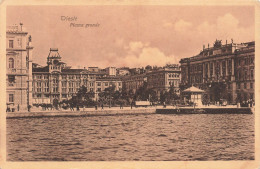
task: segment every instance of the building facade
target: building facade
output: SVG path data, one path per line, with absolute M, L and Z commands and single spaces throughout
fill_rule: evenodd
M 29 107 L 27 106 L 32 104 L 32 53 L 33 49 L 31 40 L 31 36 L 28 35 L 28 32 L 24 31 L 23 25 L 21 22 L 19 26 L 16 25 L 7 27 L 6 36 L 6 99 L 7 109 L 25 110 Z
M 204 48 L 198 55 L 188 58 L 184 58 L 180 60 L 181 68 L 181 86 L 183 89 L 191 86 L 195 86 L 206 91 L 203 99 L 205 105 L 205 102 L 212 102 L 219 101 L 222 99 L 227 100 L 230 104 L 234 104 L 238 102 L 245 101 L 249 99 L 254 99 L 254 68 L 255 46 L 255 42 L 242 43 L 238 44 L 233 42 L 228 44 L 226 40 L 226 44 L 222 45 L 221 40 L 216 40 L 213 47 Z
M 131 89 L 132 90 L 134 94 L 138 89 L 144 85 L 144 83 L 147 83 L 147 88 L 150 89 L 154 90 L 157 94 L 158 98 L 159 97 L 161 92 L 168 91 L 169 91 L 172 86 L 174 88 L 174 92 L 179 95 L 180 94 L 180 90 L 179 86 L 180 82 L 181 75 L 180 77 L 181 71 L 179 65 L 169 65 L 164 67 L 146 70 L 144 71 L 140 71 L 144 73 L 142 73 L 125 76 L 121 77 L 126 90 L 128 93 Z
M 157 95 L 160 95 L 160 93 L 165 91 L 169 91 L 172 86 L 174 89 L 174 94 L 175 92 L 178 96 L 180 94 L 180 90 L 179 86 L 180 82 L 181 75 L 180 77 L 181 71 L 179 65 L 172 65 L 167 67 L 156 69 L 158 70 L 154 70 L 147 72 L 147 81 L 148 89 L 152 89 L 156 91 Z
M 110 76 L 104 71 L 103 71 L 97 67 L 90 67 L 87 69 L 73 69 L 68 66 L 63 62 L 61 61 L 61 57 L 57 49 L 51 47 L 47 60 L 47 66 L 43 67 L 40 67 L 35 64 L 32 74 L 33 76 L 33 104 L 43 104 L 41 103 L 52 104 L 55 100 L 58 101 L 67 100 L 76 94 L 81 86 L 85 86 L 88 92 L 93 92 L 95 96 L 94 100 L 98 100 L 98 93 L 104 91 L 104 89 L 113 85 L 115 86 L 115 90 L 121 91 L 122 87 L 122 83 L 121 79 L 116 77 Z

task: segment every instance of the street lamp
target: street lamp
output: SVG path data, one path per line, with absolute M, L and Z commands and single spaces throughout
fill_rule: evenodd
M 112 85 L 110 83 L 109 88 L 109 108 L 111 108 L 111 93 Z

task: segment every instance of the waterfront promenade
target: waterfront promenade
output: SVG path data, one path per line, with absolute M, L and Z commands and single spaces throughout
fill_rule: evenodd
M 188 110 L 189 111 L 194 109 L 191 107 L 181 107 L 169 106 L 165 107 L 161 106 L 149 106 L 147 107 L 123 107 L 122 109 L 119 107 L 104 107 L 104 110 L 100 107 L 97 108 L 97 110 L 94 108 L 80 108 L 78 111 L 75 107 L 74 111 L 70 110 L 71 109 L 63 110 L 65 109 L 57 110 L 50 110 L 34 109 L 33 108 L 31 112 L 26 111 L 12 112 L 8 112 L 6 117 L 9 118 L 14 118 L 35 117 L 50 117 L 75 116 L 98 116 L 119 115 L 128 115 L 147 114 L 151 114 L 160 113 L 160 115 L 162 110 L 166 113 L 161 113 L 164 114 L 189 114 Z M 224 111 L 230 112 L 230 114 L 234 114 L 234 111 L 240 112 L 247 109 L 251 109 L 249 108 L 236 108 L 238 107 L 233 105 L 223 106 L 219 106 L 212 105 L 208 106 L 196 107 L 196 109 L 210 110 L 212 113 L 211 114 L 217 113 L 223 110 Z M 182 110 L 180 111 L 184 113 L 173 113 L 177 110 Z M 157 111 L 159 110 L 160 112 Z
M 142 107 L 137 107 L 139 108 L 133 107 L 123 107 L 123 109 L 120 109 L 120 107 L 110 107 L 112 108 L 105 107 L 102 110 L 99 106 L 97 110 L 94 108 L 81 108 L 80 107 L 79 112 L 75 107 L 73 111 L 69 109 L 65 110 L 64 109 L 58 110 L 47 110 L 35 109 L 30 112 L 26 111 L 16 112 L 8 112 L 7 114 L 7 118 L 11 118 L 36 117 L 47 117 L 52 116 L 56 117 L 63 116 L 100 116 L 115 115 L 119 115 L 138 114 L 151 114 L 156 112 L 156 108 L 163 108 L 162 106 L 159 106 L 155 107 L 146 107 L 148 108 Z

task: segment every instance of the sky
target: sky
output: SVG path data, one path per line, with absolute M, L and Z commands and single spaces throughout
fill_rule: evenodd
M 103 68 L 111 66 L 120 67 L 145 67 L 146 65 L 157 66 L 164 66 L 166 63 L 173 64 L 179 63 L 180 58 L 189 57 L 196 55 L 203 49 L 203 45 L 211 47 L 216 39 L 222 40 L 222 43 L 231 42 L 231 38 L 236 43 L 254 41 L 254 31 L 255 22 L 253 6 L 148 6 L 9 6 L 7 9 L 7 25 L 13 25 L 22 22 L 24 27 L 32 37 L 32 42 L 34 47 L 33 54 L 33 62 L 45 66 L 50 48 L 58 48 L 63 61 L 68 65 L 77 68 L 96 66 Z M 78 20 L 65 21 L 61 19 L 62 16 L 76 18 Z M 88 24 L 95 24 L 98 26 L 92 27 L 85 27 Z M 72 24 L 82 24 L 84 27 L 77 27 Z

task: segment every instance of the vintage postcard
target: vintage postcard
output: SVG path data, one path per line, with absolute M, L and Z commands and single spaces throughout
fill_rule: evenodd
M 259 111 L 258 107 L 259 87 L 258 51 L 259 35 L 259 1 L 238 1 L 197 3 L 187 1 L 181 5 L 177 2 L 113 2 L 101 1 L 97 2 L 87 1 L 50 2 L 34 1 L 29 2 L 13 1 L 3 1 L 1 5 L 1 132 L 1 169 L 40 168 L 66 168 L 70 169 L 95 168 L 227 168 L 255 169 L 259 167 Z

